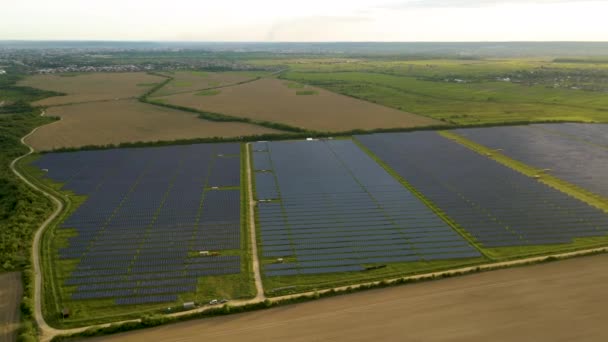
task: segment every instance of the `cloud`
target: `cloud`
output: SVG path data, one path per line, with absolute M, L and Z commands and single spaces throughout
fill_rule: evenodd
M 419 8 L 478 8 L 498 5 L 511 4 L 524 4 L 528 5 L 533 4 L 550 4 L 565 3 L 588 2 L 600 1 L 598 0 L 536 0 L 532 1 L 526 0 L 507 0 L 503 1 L 489 0 L 406 0 L 404 1 L 394 1 L 375 7 L 379 9 L 400 10 Z

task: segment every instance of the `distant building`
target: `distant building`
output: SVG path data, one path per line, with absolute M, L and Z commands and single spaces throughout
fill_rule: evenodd
M 1 69 L 0 70 L 0 75 L 6 74 L 6 71 Z

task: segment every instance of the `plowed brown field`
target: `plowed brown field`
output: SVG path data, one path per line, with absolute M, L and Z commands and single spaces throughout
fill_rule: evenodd
M 605 288 L 608 278 L 608 255 L 598 255 L 533 266 L 501 270 L 431 282 L 363 292 L 268 310 L 188 322 L 102 338 L 97 341 L 178 341 L 182 342 L 207 340 L 217 342 L 232 341 L 269 342 L 282 341 L 460 341 L 608 341 L 608 331 L 605 327 L 605 318 L 608 313 L 608 292 Z
M 11 342 L 16 340 L 16 335 L 19 323 L 19 308 L 22 292 L 21 277 L 19 273 L 16 272 L 12 273 L 6 273 L 0 274 L 0 342 Z
M 19 85 L 28 86 L 45 90 L 55 91 L 67 94 L 68 95 L 48 98 L 41 100 L 33 104 L 46 106 L 53 105 L 58 105 L 70 103 L 78 103 L 92 101 L 123 99 L 139 96 L 144 93 L 156 83 L 164 82 L 164 78 L 143 73 L 92 73 L 72 76 L 46 75 L 37 75 L 29 77 L 19 82 Z
M 64 147 L 77 147 L 87 145 L 102 145 L 129 142 L 186 139 L 210 137 L 232 137 L 270 133 L 274 133 L 278 131 L 250 124 L 229 122 L 215 122 L 199 119 L 195 114 L 147 104 L 141 103 L 136 100 L 122 100 L 118 101 L 99 102 L 53 107 L 47 109 L 47 116 L 61 116 L 60 121 L 41 127 L 33 134 L 27 138 L 26 142 L 37 150 L 47 150 Z
M 276 79 L 262 79 L 257 81 L 221 89 L 221 93 L 211 96 L 198 96 L 194 93 L 177 94 L 158 98 L 172 104 L 235 116 L 280 123 L 298 127 L 320 131 L 346 131 L 356 129 L 399 128 L 434 125 L 441 123 L 435 120 L 341 95 L 317 88 L 309 87 L 304 89 L 312 91 L 313 95 L 297 95 L 298 89 L 289 88 L 284 81 Z

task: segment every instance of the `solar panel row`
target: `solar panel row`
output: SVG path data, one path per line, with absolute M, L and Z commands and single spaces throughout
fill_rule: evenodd
M 459 235 L 350 140 L 334 141 L 278 142 L 265 142 L 265 152 L 254 153 L 254 162 L 259 158 L 272 160 L 272 170 L 256 173 L 256 189 L 259 199 L 278 199 L 272 202 L 263 201 L 258 204 L 257 211 L 260 227 L 263 255 L 267 257 L 279 257 L 292 256 L 298 261 L 290 264 L 269 264 L 264 267 L 266 275 L 308 274 L 364 270 L 364 264 L 426 260 L 427 255 L 443 258 L 454 258 L 477 257 L 481 255 Z
M 59 250 L 59 257 L 80 259 L 70 278 L 65 279 L 65 285 L 79 285 L 71 298 L 78 300 L 100 296 L 117 298 L 129 295 L 165 293 L 169 288 L 174 294 L 193 291 L 191 285 L 199 276 L 240 273 L 240 258 L 236 255 L 224 260 L 209 257 L 189 258 L 188 253 L 206 250 L 240 249 L 240 190 L 208 190 L 214 187 L 240 187 L 240 144 L 203 144 L 198 145 L 137 149 L 126 149 L 46 154 L 34 162 L 38 167 L 48 170 L 47 177 L 64 184 L 64 189 L 87 196 L 87 200 L 69 217 L 63 222 L 62 227 L 75 229 L 77 236 L 68 239 L 68 247 Z M 145 296 L 138 300 L 143 301 L 174 297 Z M 123 298 L 119 304 L 131 303 Z
M 434 132 L 415 132 L 417 133 L 375 134 L 355 137 L 449 216 L 463 227 L 485 246 L 492 247 L 568 243 L 577 237 L 605 235 L 608 231 L 608 216 L 599 210 L 485 157 Z M 494 135 L 502 139 L 503 135 L 495 131 Z
M 464 129 L 455 131 L 459 134 L 483 145 L 496 149 L 502 149 L 504 154 L 529 165 L 542 169 L 549 169 L 550 173 L 562 179 L 608 198 L 608 136 L 608 125 L 602 124 L 593 125 L 589 124 L 541 124 L 536 125 L 509 127 L 498 127 L 479 129 Z

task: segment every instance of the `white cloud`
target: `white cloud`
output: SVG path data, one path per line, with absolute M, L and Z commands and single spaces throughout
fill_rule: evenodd
M 392 1 L 378 6 L 378 8 L 391 9 L 400 9 L 425 8 L 476 8 L 490 6 L 496 6 L 514 4 L 541 5 L 564 3 L 591 2 L 588 0 L 535 0 L 531 1 L 525 0 L 505 0 L 501 1 L 491 0 L 402 0 L 400 1 Z M 605 2 L 603 1 L 597 0 L 596 2 Z
M 17 1 L 9 0 L 11 4 L 3 7 L 0 23 L 0 39 L 74 39 L 129 40 L 268 41 L 458 41 L 501 40 L 608 40 L 608 28 L 603 17 L 608 11 L 608 1 L 560 0 L 540 0 L 534 1 L 510 0 L 505 1 L 441 0 L 309 0 L 296 2 L 281 0 L 242 0 L 220 1 L 180 0 L 116 0 L 94 1 L 68 0 L 39 0 Z

